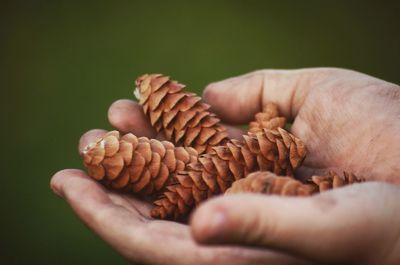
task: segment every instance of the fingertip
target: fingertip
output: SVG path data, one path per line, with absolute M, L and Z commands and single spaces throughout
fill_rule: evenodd
M 142 107 L 138 103 L 131 100 L 125 99 L 121 99 L 114 102 L 110 107 L 108 111 L 108 118 L 111 125 L 116 128 L 120 131 L 124 133 L 132 133 L 139 136 L 155 137 L 155 132 L 144 113 Z
M 245 130 L 242 129 L 237 127 L 224 124 L 223 126 L 227 129 L 229 139 L 241 139 L 244 134 L 246 133 Z
M 199 243 L 208 244 L 217 243 L 221 241 L 224 233 L 224 230 L 227 226 L 227 209 L 224 205 L 224 201 L 220 199 L 213 199 L 208 202 L 200 206 L 192 215 L 190 219 L 190 225 L 193 238 Z
M 217 96 L 218 98 L 218 93 L 217 89 L 218 87 L 217 83 L 210 83 L 204 88 L 202 97 L 205 102 L 209 104 L 213 104 L 214 101 L 215 103 Z
M 80 154 L 86 146 L 90 143 L 102 137 L 106 132 L 105 130 L 99 129 L 93 129 L 87 132 L 82 135 L 79 141 L 78 150 Z
M 239 76 L 226 79 L 210 83 L 204 88 L 203 93 L 203 98 L 207 103 L 211 103 L 219 99 L 219 91 L 222 90 L 231 88 L 234 83 L 236 83 L 245 77 L 245 75 L 241 75 L 243 76 Z
M 58 195 L 64 199 L 74 208 L 89 208 L 94 205 L 100 206 L 107 204 L 109 200 L 104 191 L 103 187 L 97 182 L 87 175 L 84 171 L 76 169 L 65 169 L 54 174 L 50 182 L 50 188 Z M 83 200 L 86 204 L 82 204 Z
M 262 76 L 256 72 L 245 75 L 209 84 L 204 90 L 203 94 L 203 98 L 205 102 L 211 105 L 211 110 L 219 116 L 225 122 L 233 124 L 243 124 L 248 122 L 253 119 L 254 114 L 261 109 L 260 102 L 261 104 L 262 90 Z
M 61 197 L 64 197 L 63 186 L 63 185 L 71 176 L 86 177 L 86 175 L 83 171 L 76 169 L 65 169 L 57 172 L 53 175 L 50 181 L 50 187 L 52 191 L 56 194 Z
M 228 85 L 232 83 L 233 82 L 229 80 L 222 80 L 224 81 L 215 82 L 208 84 L 203 91 L 202 99 L 208 104 L 210 104 L 212 109 L 219 109 L 220 105 L 224 103 L 225 95 L 227 91 L 232 85 Z
M 133 126 L 131 122 L 127 117 L 135 116 L 138 111 L 140 106 L 139 107 L 137 103 L 127 99 L 121 99 L 112 103 L 108 111 L 108 119 L 111 125 L 116 128 L 125 133 L 129 131 Z

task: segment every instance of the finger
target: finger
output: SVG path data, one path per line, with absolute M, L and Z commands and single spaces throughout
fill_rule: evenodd
M 135 102 L 130 100 L 123 99 L 117 101 L 112 104 L 109 110 L 108 114 L 109 120 L 112 126 L 124 133 L 130 132 L 138 136 L 146 136 L 152 138 L 156 137 L 156 133 L 154 129 L 151 125 L 147 118 L 144 114 L 140 105 Z M 227 125 L 224 125 L 227 129 L 230 138 L 239 138 L 244 134 L 242 129 Z M 161 136 L 156 138 L 163 138 Z
M 99 129 L 95 129 L 91 130 L 82 135 L 79 141 L 78 148 L 79 153 L 80 153 L 84 150 L 87 145 L 96 140 L 102 137 L 106 132 L 105 130 Z
M 141 106 L 137 103 L 131 100 L 126 99 L 122 99 L 114 102 L 110 107 L 108 113 L 108 118 L 111 125 L 123 133 L 132 133 L 138 136 L 145 136 L 151 138 L 153 138 L 157 135 L 154 129 L 151 125 L 148 119 L 145 115 Z
M 253 118 L 255 113 L 261 110 L 262 101 L 261 103 L 262 93 L 263 77 L 260 73 L 254 72 L 253 74 L 241 76 L 209 84 L 205 89 L 203 93 L 203 100 L 211 105 L 211 110 L 215 113 L 225 122 L 233 124 L 243 124 L 248 122 Z
M 383 246 L 384 251 L 388 251 L 387 242 L 394 241 L 392 229 L 398 226 L 400 215 L 393 212 L 398 212 L 400 207 L 396 203 L 400 198 L 400 188 L 385 184 L 366 183 L 351 186 L 322 194 L 311 198 L 294 198 L 257 195 L 235 195 L 218 198 L 205 203 L 199 207 L 192 217 L 191 222 L 192 234 L 198 242 L 208 244 L 235 244 L 255 246 L 281 250 L 320 262 L 339 262 L 357 257 L 368 257 L 366 253 L 372 252 L 376 254 L 383 249 L 376 246 Z M 363 239 L 359 240 L 361 234 Z
M 126 248 L 126 243 L 135 240 L 126 233 L 126 229 L 135 234 L 140 238 L 143 234 L 143 225 L 140 225 L 143 221 L 138 214 L 113 202 L 104 188 L 100 185 L 92 180 L 80 170 L 68 169 L 70 170 L 63 170 L 57 173 L 52 177 L 50 185 L 53 191 L 60 196 L 65 199 L 70 206 L 82 221 L 92 230 L 121 253 L 125 256 L 131 255 Z M 132 242 L 137 244 L 141 242 Z
M 241 139 L 242 135 L 246 133 L 245 130 L 242 129 L 237 127 L 225 124 L 222 125 L 227 129 L 229 139 L 230 138 L 237 139 Z
M 118 205 L 122 205 L 121 199 L 118 203 L 115 203 L 115 198 L 112 199 L 108 191 L 107 191 L 98 183 L 94 181 L 81 170 L 69 169 L 57 172 L 52 178 L 50 184 L 51 189 L 58 195 L 67 201 L 74 210 L 82 219 L 86 223 L 92 227 L 97 228 L 97 223 L 100 222 L 107 226 L 107 216 L 117 219 L 128 214 L 128 212 L 124 212 Z M 137 218 L 133 218 L 131 213 L 129 213 L 130 217 L 134 223 Z
M 322 80 L 329 78 L 339 71 L 345 71 L 345 70 L 329 68 L 309 68 L 311 69 L 291 70 L 263 70 L 254 72 L 234 78 L 212 83 L 206 87 L 203 96 L 205 100 L 212 106 L 212 110 L 221 118 L 226 122 L 234 124 L 240 124 L 247 123 L 252 120 L 256 112 L 261 111 L 263 105 L 269 102 L 277 103 L 282 114 L 289 119 L 294 119 L 306 97 L 310 89 L 314 88 Z

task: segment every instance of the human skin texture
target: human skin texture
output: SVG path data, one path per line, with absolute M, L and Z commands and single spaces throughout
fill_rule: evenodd
M 302 178 L 336 169 L 345 170 L 364 177 L 368 182 L 349 186 L 310 197 L 302 198 L 281 197 L 250 194 L 229 195 L 212 199 L 200 205 L 191 217 L 189 225 L 151 219 L 149 215 L 151 206 L 130 196 L 109 191 L 88 177 L 84 172 L 73 169 L 63 170 L 55 174 L 50 182 L 52 190 L 66 201 L 86 225 L 129 261 L 139 264 L 337 264 L 398 264 L 400 257 L 400 177 L 398 173 L 400 168 L 400 86 L 350 70 L 330 68 L 314 68 L 297 70 L 262 70 L 211 84 L 205 89 L 204 100 L 212 106 L 213 111 L 225 122 L 231 137 L 238 138 L 243 132 L 229 125 L 248 123 L 266 102 L 277 103 L 283 115 L 293 122 L 292 133 L 304 141 L 309 152 L 303 167 L 298 170 L 298 177 Z M 123 132 L 131 132 L 139 136 L 156 137 L 155 131 L 151 127 L 138 104 L 129 100 L 120 100 L 112 104 L 109 110 L 109 122 L 117 129 Z M 92 130 L 81 137 L 80 150 L 95 138 L 104 134 L 104 130 Z

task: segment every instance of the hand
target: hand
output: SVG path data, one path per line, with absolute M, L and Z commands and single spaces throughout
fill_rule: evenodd
M 129 261 L 136 264 L 169 264 L 173 265 L 190 264 L 296 264 L 314 264 L 276 251 L 265 251 L 242 247 L 212 247 L 200 246 L 193 240 L 188 226 L 179 223 L 150 219 L 150 212 L 151 205 L 136 199 L 132 196 L 113 192 L 104 188 L 98 183 L 94 181 L 83 172 L 74 168 L 61 171 L 54 175 L 51 181 L 51 187 L 55 193 L 65 200 L 86 225 Z M 129 100 L 119 100 L 112 105 L 109 112 L 109 119 L 112 125 L 123 132 L 131 132 L 140 136 L 154 137 L 155 133 L 147 122 L 139 105 Z M 106 131 L 100 130 L 92 130 L 82 137 L 79 146 L 80 150 L 94 139 L 103 135 Z M 231 129 L 230 134 L 241 132 Z
M 321 264 L 358 264 L 362 265 L 399 264 L 400 258 L 400 188 L 393 185 L 375 182 L 356 184 L 307 198 L 297 198 L 270 196 L 250 194 L 230 195 L 212 199 L 199 206 L 192 216 L 191 228 L 194 239 L 203 245 L 214 246 L 235 245 L 243 247 L 248 246 L 269 250 L 277 250 Z
M 213 107 L 215 112 L 226 121 L 233 123 L 246 123 L 268 100 L 277 103 L 285 116 L 293 120 L 292 132 L 306 143 L 308 155 L 300 172 L 303 176 L 333 168 L 337 168 L 353 172 L 370 180 L 382 180 L 399 184 L 400 138 L 398 133 L 400 128 L 400 87 L 353 71 L 336 69 L 308 69 L 292 71 L 261 71 L 212 84 L 205 90 L 205 98 Z M 294 198 L 259 195 L 234 195 L 213 199 L 201 205 L 192 216 L 191 227 L 192 233 L 197 242 L 209 245 L 236 245 L 278 250 L 324 264 L 398 264 L 400 259 L 400 188 L 394 185 L 372 182 L 350 186 L 308 198 Z
M 212 106 L 215 113 L 226 122 L 233 124 L 242 124 L 252 120 L 254 115 L 267 102 L 273 102 L 278 104 L 283 115 L 293 121 L 292 132 L 306 143 L 308 153 L 302 172 L 306 175 L 324 170 L 337 168 L 349 171 L 369 179 L 379 176 L 379 179 L 400 183 L 400 179 L 398 175 L 399 169 L 400 148 L 394 144 L 400 141 L 400 119 L 400 90 L 399 86 L 350 70 L 330 68 L 319 68 L 315 69 L 291 70 L 264 70 L 233 78 L 209 85 L 205 90 L 204 97 Z

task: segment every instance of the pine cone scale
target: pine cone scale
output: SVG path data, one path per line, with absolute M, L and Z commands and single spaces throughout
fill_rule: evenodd
M 220 188 L 215 177 L 215 175 L 206 171 L 203 171 L 201 180 L 205 183 L 207 187 L 213 194 L 218 192 Z

